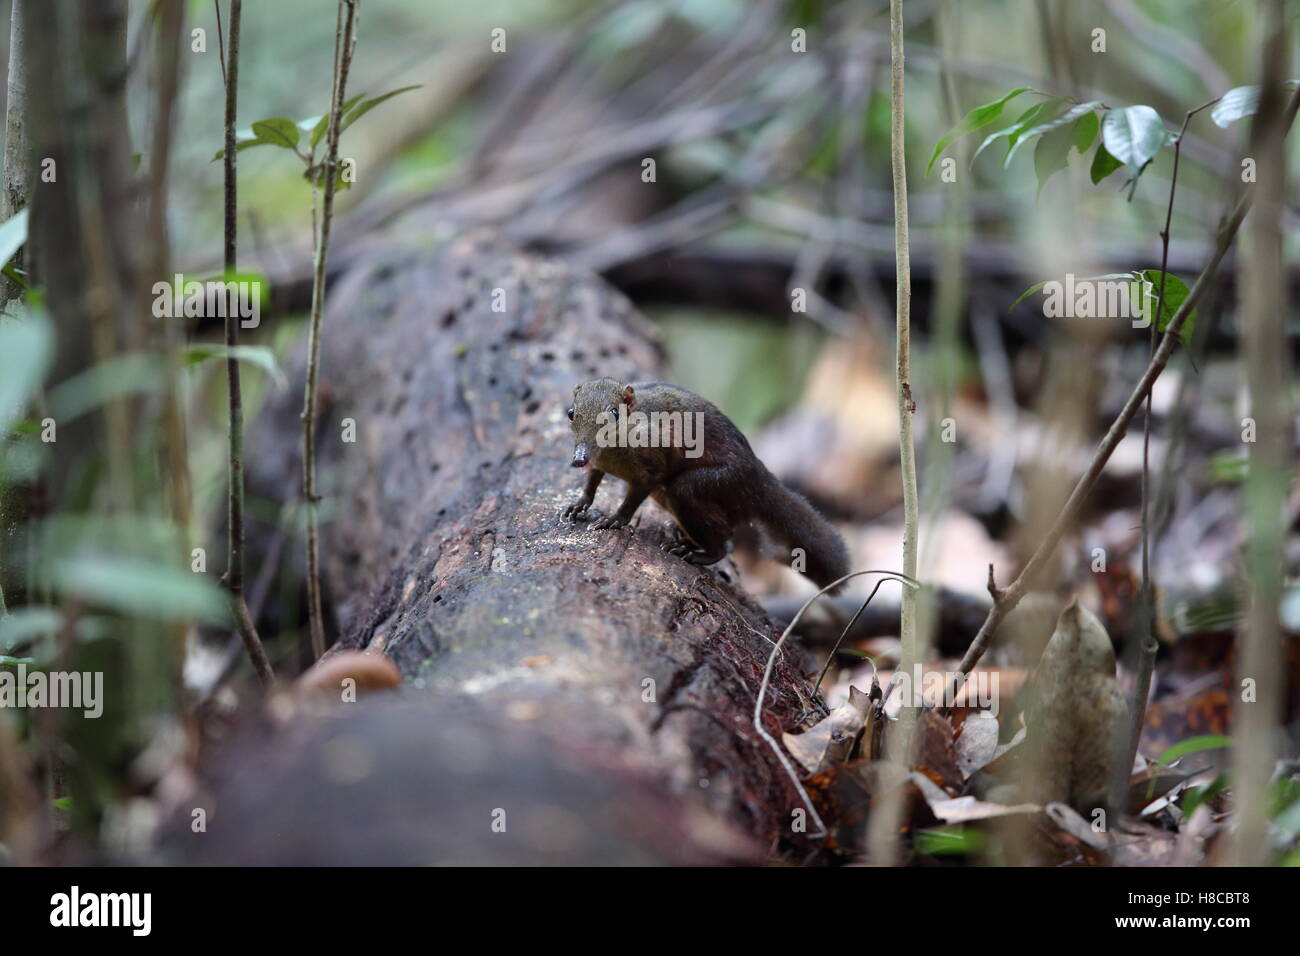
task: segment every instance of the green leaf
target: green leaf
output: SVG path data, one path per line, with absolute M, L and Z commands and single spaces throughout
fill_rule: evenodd
M 251 125 L 254 133 L 260 141 L 295 151 L 299 142 L 300 131 L 296 122 L 286 118 L 279 117 L 270 119 L 257 121 Z
M 389 92 L 362 102 L 345 111 L 340 126 L 340 132 L 347 129 L 368 112 L 389 99 L 405 92 L 420 88 L 419 84 L 393 90 Z
M 1030 90 L 1026 86 L 1012 90 L 996 101 L 974 108 L 938 141 L 927 165 L 925 176 L 929 175 L 934 164 L 946 148 L 957 138 L 982 127 L 998 119 L 1007 103 L 1022 93 Z
M 1040 122 L 1061 103 L 1061 98 L 1054 98 L 1034 105 L 1024 112 L 1009 126 L 986 137 L 976 151 L 971 160 L 972 165 L 981 153 L 998 139 L 1008 139 L 1008 154 L 1021 133 Z
M 1278 827 L 1294 836 L 1300 835 L 1300 800 L 1292 804 L 1279 815 L 1274 822 Z
M 1169 136 L 1157 111 L 1146 105 L 1138 105 L 1108 111 L 1102 123 L 1102 133 L 1103 143 L 1110 155 L 1122 163 L 1130 166 L 1136 172 L 1141 170 L 1169 140 Z
M 8 278 L 19 288 L 25 291 L 29 289 L 26 279 L 26 273 L 18 269 L 11 263 L 7 263 L 0 269 L 0 273 Z
M 1097 184 L 1124 165 L 1121 161 L 1117 159 L 1107 151 L 1103 141 L 1097 147 L 1090 169 L 1090 178 L 1093 185 Z
M 22 246 L 26 242 L 28 234 L 28 210 L 24 208 L 13 215 L 0 226 L 0 263 L 7 263 Z
M 1004 167 L 1008 164 L 1020 148 L 1035 138 L 1063 127 L 1075 122 L 1085 115 L 1094 115 L 1093 111 L 1101 105 L 1101 101 L 1092 101 L 1074 106 L 1050 121 L 1038 123 L 1026 129 L 1015 137 L 1013 145 L 1004 161 Z M 1067 141 L 1066 152 L 1068 149 L 1071 141 Z
M 1074 147 L 1080 155 L 1084 154 L 1092 144 L 1100 129 L 1100 119 L 1096 112 L 1089 111 L 1076 122 L 1074 129 Z
M 184 354 L 187 365 L 195 365 L 213 358 L 226 358 L 232 355 L 239 361 L 253 365 L 265 371 L 273 380 L 277 386 L 287 386 L 287 381 L 277 362 L 272 349 L 262 346 L 241 346 L 230 347 L 218 344 L 197 344 L 186 347 Z
M 114 555 L 87 555 L 60 560 L 53 565 L 51 579 L 54 590 L 61 595 L 107 607 L 124 614 L 155 620 L 171 621 L 192 619 L 219 626 L 229 624 L 228 606 L 222 592 L 205 576 L 165 564 Z
M 917 831 L 915 847 L 918 852 L 937 856 L 975 854 L 985 852 L 989 843 L 988 836 L 982 831 L 971 827 L 954 826 L 945 828 L 923 829 Z
M 1238 120 L 1256 113 L 1258 109 L 1261 90 L 1259 84 L 1234 88 L 1225 93 L 1211 111 L 1211 119 L 1222 128 L 1226 128 Z M 1300 80 L 1292 79 L 1285 85 L 1292 90 L 1300 84 Z
M 236 152 L 239 153 L 251 147 L 267 145 L 272 145 L 269 141 L 256 137 L 250 137 L 237 140 L 236 148 Z M 224 148 L 217 151 L 210 162 L 214 162 L 223 158 L 224 154 Z
M 310 147 L 314 150 L 324 136 L 328 129 L 329 113 L 327 112 L 316 119 L 314 123 L 309 141 Z M 345 115 L 349 109 L 364 97 L 364 92 L 347 100 L 343 103 L 341 112 Z
M 1219 774 L 1208 786 L 1192 788 L 1186 793 L 1180 808 L 1185 818 L 1190 817 L 1200 805 L 1222 792 L 1227 787 L 1229 778 L 1226 774 Z
M 6 615 L 0 618 L 0 648 L 9 649 L 20 643 L 55 632 L 63 626 L 64 616 L 60 609 L 47 606 L 27 606 L 14 609 Z
M 7 434 L 12 422 L 18 418 L 43 379 L 53 353 L 53 333 L 50 323 L 43 312 L 34 312 L 24 318 L 0 316 L 0 436 Z
M 1066 126 L 1061 126 L 1041 136 L 1034 152 L 1034 166 L 1038 184 L 1036 193 L 1040 194 L 1048 179 L 1057 172 L 1067 168 L 1067 158 L 1074 141 L 1074 131 Z
M 132 394 L 156 391 L 161 383 L 161 367 L 155 354 L 137 352 L 120 354 L 95 365 L 62 382 L 50 391 L 48 401 L 51 415 L 61 424 L 93 410 L 111 400 Z
M 1042 290 L 1045 285 L 1047 280 L 1029 286 L 1011 305 L 1008 309 L 1008 312 L 1012 311 L 1020 303 L 1030 296 Z
M 1157 332 L 1163 333 L 1178 310 L 1190 295 L 1190 290 L 1184 281 L 1173 274 L 1167 274 L 1165 280 L 1164 305 L 1157 323 Z M 1158 299 L 1162 274 L 1160 270 L 1148 269 L 1139 273 L 1141 280 L 1146 283 L 1145 290 L 1154 304 Z M 1181 326 L 1179 332 L 1180 341 L 1185 348 L 1190 348 L 1197 314 L 1193 307 Z
M 1219 749 L 1230 746 L 1232 742 L 1229 737 L 1221 735 L 1204 735 L 1185 740 L 1167 749 L 1158 759 L 1159 764 L 1167 765 L 1179 758 L 1189 754 Z

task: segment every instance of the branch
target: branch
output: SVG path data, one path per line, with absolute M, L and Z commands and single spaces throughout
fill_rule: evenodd
M 919 586 L 915 580 L 891 571 L 868 569 L 847 574 L 823 588 L 807 600 L 793 617 L 770 652 L 755 702 L 753 725 L 756 732 L 770 747 L 798 791 L 819 831 L 808 835 L 815 840 L 827 835 L 826 827 L 788 758 L 775 739 L 762 725 L 762 713 L 767 690 L 770 683 L 776 659 L 784 644 L 807 610 L 822 596 L 850 579 L 867 574 L 880 574 L 897 579 L 905 585 L 904 593 Z
M 1170 321 L 1146 370 L 1101 442 L 1084 474 L 1077 483 L 1049 531 L 1015 580 L 995 603 L 962 660 L 950 686 L 948 699 L 953 699 L 968 675 L 984 654 L 998 625 L 1019 602 L 1051 556 L 1067 528 L 1075 521 L 1084 502 L 1169 359 L 1178 342 L 1179 333 L 1187 317 L 1207 290 L 1214 274 L 1232 243 L 1251 204 L 1252 192 L 1248 187 L 1239 197 L 1231 214 L 1218 230 L 1215 247 L 1208 262 L 1198 276 L 1188 296 Z M 1283 126 L 1284 131 L 1290 129 L 1300 105 L 1300 89 L 1289 103 Z
M 1119 807 L 1138 749 L 1158 646 L 1154 633 L 1155 610 L 1154 589 L 1150 566 L 1151 539 L 1149 513 L 1149 448 L 1153 414 L 1151 396 L 1148 392 L 1143 427 L 1143 447 L 1141 489 L 1141 589 L 1135 630 L 1140 637 L 1137 647 L 1136 677 L 1131 705 L 1129 734 L 1121 744 L 1124 748 L 1115 764 L 1112 785 L 1112 803 Z M 1174 158 L 1164 226 L 1160 233 L 1162 244 L 1161 274 L 1155 316 L 1150 328 L 1151 353 L 1156 351 L 1158 330 L 1164 312 L 1172 218 L 1180 163 L 1182 141 L 1192 117 L 1218 102 L 1223 97 L 1218 97 L 1188 111 L 1174 143 Z
M 239 363 L 236 357 L 240 318 L 236 309 L 228 308 L 225 321 L 225 336 L 228 352 L 227 363 L 229 414 L 229 492 L 228 509 L 229 539 L 228 568 L 225 577 L 236 627 L 260 681 L 265 687 L 274 680 L 273 672 L 244 600 L 243 589 L 243 556 L 244 536 L 243 513 L 244 484 L 243 467 L 243 413 Z M 225 89 L 224 206 L 224 263 L 226 275 L 230 277 L 236 270 L 236 243 L 237 233 L 236 128 L 241 0 L 231 0 L 226 61 L 224 65 Z
M 347 78 L 354 47 L 355 20 L 360 0 L 340 0 L 336 22 L 336 41 L 332 96 L 326 155 L 321 167 L 323 182 L 323 200 L 316 238 L 308 359 L 303 410 L 301 415 L 303 426 L 303 494 L 307 508 L 307 572 L 309 627 L 313 656 L 319 660 L 325 650 L 319 563 L 319 539 L 315 461 L 316 395 L 319 366 L 320 332 L 326 288 L 326 269 L 338 160 L 338 145 Z

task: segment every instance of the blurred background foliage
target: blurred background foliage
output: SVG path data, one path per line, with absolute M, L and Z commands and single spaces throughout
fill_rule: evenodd
M 495 228 L 527 247 L 596 269 L 629 294 L 663 332 L 671 377 L 720 404 L 751 435 L 804 408 L 838 419 L 849 444 L 772 439 L 794 463 L 780 469 L 846 521 L 897 517 L 896 422 L 891 405 L 893 228 L 889 157 L 888 4 L 877 0 L 630 0 L 602 3 L 550 0 L 364 0 L 350 91 L 372 95 L 418 83 L 419 89 L 383 104 L 344 136 L 340 153 L 357 161 L 357 182 L 340 195 L 332 265 L 399 234 L 436 240 L 479 225 Z M 962 400 L 985 406 L 999 388 L 1023 411 L 1035 407 L 1047 377 L 1046 321 L 1028 308 L 1005 312 L 1027 285 L 1068 266 L 1081 275 L 1157 266 L 1173 153 L 1164 149 L 1130 193 L 1119 174 L 1094 187 L 1078 155 L 1040 193 L 1029 149 L 1002 168 L 996 148 L 969 162 L 982 134 L 956 142 L 957 182 L 924 173 L 936 141 L 967 111 L 1022 86 L 1114 106 L 1150 104 L 1173 132 L 1188 109 L 1258 77 L 1259 26 L 1252 0 L 912 0 L 907 5 L 907 152 L 916 294 L 915 376 L 927 498 L 951 495 L 998 532 L 1030 511 L 1009 480 L 990 505 L 988 477 L 924 466 L 944 461 L 934 425 Z M 60 806 L 93 828 L 150 781 L 141 760 L 160 738 L 178 750 L 179 645 L 194 622 L 221 629 L 226 420 L 223 365 L 212 352 L 188 351 L 183 376 L 194 526 L 177 529 L 161 508 L 161 357 L 139 349 L 53 379 L 54 333 L 37 297 L 0 325 L 0 478 L 8 496 L 0 574 L 10 613 L 0 626 L 0 653 L 16 661 L 126 667 L 134 680 L 113 685 L 105 720 L 69 719 L 65 734 L 17 729 L 32 740 Z M 302 340 L 303 277 L 309 271 L 312 194 L 299 161 L 278 148 L 256 148 L 239 154 L 240 267 L 270 280 L 270 310 L 246 342 L 265 351 L 244 366 L 249 421 Z M 215 275 L 222 247 L 222 79 L 213 4 L 193 0 L 185 30 L 204 29 L 206 50 L 184 55 L 168 211 L 172 266 L 190 276 Z M 244 6 L 239 122 L 318 117 L 329 103 L 334 7 L 316 0 L 277 0 Z M 1223 129 L 1203 117 L 1188 131 L 1172 225 L 1171 271 L 1190 279 L 1205 260 L 1215 225 L 1233 188 L 1245 123 Z M 1206 522 L 1204 486 L 1236 487 L 1244 465 L 1233 436 L 1242 380 L 1231 348 L 1219 349 L 1200 366 L 1209 441 L 1176 497 L 1187 520 Z M 118 462 L 97 449 L 67 467 L 40 437 L 47 416 L 63 429 L 121 399 L 139 400 Z M 1087 374 L 1103 415 L 1131 385 L 1145 360 L 1146 335 L 1120 336 Z M 266 585 L 282 593 L 272 637 L 277 663 L 296 668 L 302 629 L 294 579 Z M 150 70 L 131 69 L 127 97 L 131 153 L 148 155 L 154 92 Z M 1215 587 L 1232 578 L 1236 540 L 1214 551 L 1193 535 L 1168 557 L 1174 567 L 1199 548 Z M 978 471 L 1019 433 L 1032 434 L 1031 415 L 1011 422 L 992 414 Z M 1005 364 L 990 366 L 973 329 L 975 315 L 1001 328 Z M 132 0 L 127 50 L 150 50 L 148 2 Z M 250 499 L 252 520 L 294 529 L 302 518 Z M 1188 369 L 1183 363 L 1157 390 L 1157 408 L 1168 411 Z M 1289 196 L 1284 229 L 1287 263 L 1297 260 L 1296 201 Z M 1227 296 L 1201 311 L 1224 314 L 1219 337 L 1236 335 Z M 195 347 L 220 341 L 219 328 L 191 329 Z M 791 288 L 809 291 L 808 312 L 791 314 Z M 206 549 L 206 573 L 190 574 L 194 546 Z M 57 502 L 42 497 L 53 470 L 63 490 Z M 491 52 L 492 30 L 505 30 L 507 54 Z M 641 180 L 643 157 L 657 161 L 655 182 Z M 1105 53 L 1089 49 L 1095 29 L 1106 30 Z M 794 29 L 806 31 L 806 53 L 791 50 Z M 138 490 L 130 502 L 117 497 L 115 480 Z M 809 474 L 819 460 L 840 475 Z

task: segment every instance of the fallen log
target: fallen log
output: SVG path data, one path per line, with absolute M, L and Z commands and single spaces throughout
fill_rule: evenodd
M 212 826 L 200 837 L 180 815 L 163 842 L 165 855 L 207 862 L 467 862 L 690 862 L 762 858 L 772 845 L 807 856 L 805 803 L 782 763 L 752 725 L 755 700 L 778 629 L 736 585 L 729 561 L 703 569 L 664 552 L 666 516 L 647 505 L 633 530 L 592 531 L 591 519 L 615 509 L 621 489 L 606 481 L 586 522 L 569 523 L 559 513 L 580 491 L 581 476 L 568 467 L 572 444 L 565 409 L 576 382 L 606 374 L 628 381 L 654 378 L 661 357 L 651 328 L 604 282 L 479 234 L 433 249 L 385 249 L 350 270 L 332 294 L 323 334 L 319 482 L 325 497 L 322 562 L 339 648 L 387 654 L 404 676 L 404 688 L 318 714 L 310 708 L 249 731 L 203 766 L 196 800 L 211 808 Z M 289 389 L 271 401 L 249 433 L 247 470 L 249 495 L 275 501 L 297 492 L 300 390 Z M 776 738 L 816 710 L 799 649 L 786 645 L 765 695 L 764 728 Z M 565 840 L 499 839 L 490 826 L 496 809 L 516 820 L 561 820 L 572 833 Z M 343 738 L 357 754 L 363 781 L 331 771 L 331 742 Z M 645 825 L 628 830 L 628 810 Z

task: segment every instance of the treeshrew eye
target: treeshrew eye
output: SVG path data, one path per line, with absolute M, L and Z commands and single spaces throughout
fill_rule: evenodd
M 568 420 L 572 421 L 574 417 L 574 407 L 569 407 L 566 412 Z

